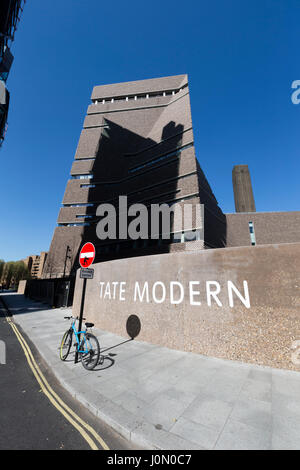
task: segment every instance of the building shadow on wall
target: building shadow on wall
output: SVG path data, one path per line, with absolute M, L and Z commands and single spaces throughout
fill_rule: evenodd
M 96 226 L 100 219 L 96 214 L 97 206 L 103 203 L 108 203 L 114 206 L 118 215 L 119 207 L 119 196 L 127 196 L 128 207 L 133 204 L 141 203 L 147 206 L 174 201 L 178 195 L 178 186 L 179 164 L 180 155 L 178 150 L 181 146 L 184 126 L 171 121 L 163 128 L 160 142 L 139 135 L 105 118 L 92 171 L 93 179 L 89 179 L 88 197 L 87 202 L 94 205 L 88 208 L 86 213 L 88 225 L 84 226 L 80 248 L 84 242 L 91 241 L 96 247 L 95 263 L 109 260 L 169 252 L 172 239 L 162 240 L 160 236 L 159 240 L 142 240 L 122 239 L 118 237 L 114 240 L 98 240 L 96 233 Z M 74 258 L 72 271 L 74 275 L 79 266 L 78 259 L 79 251 Z M 119 220 L 117 216 L 117 235 L 119 231 Z M 128 224 L 136 217 L 128 218 Z M 148 225 L 150 233 L 150 219 Z
M 199 190 L 199 195 L 201 204 L 204 204 L 204 240 L 206 248 L 221 248 L 226 247 L 227 237 L 227 224 L 226 217 L 220 208 L 214 194 L 198 161 L 196 161 L 197 167 L 197 171 Z

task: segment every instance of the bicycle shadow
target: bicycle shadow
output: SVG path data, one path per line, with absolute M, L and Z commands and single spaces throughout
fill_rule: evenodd
M 111 367 L 115 364 L 115 360 L 110 357 L 109 355 L 103 356 L 102 357 L 100 352 L 100 356 L 99 361 L 97 365 L 93 370 L 94 371 L 98 371 L 107 369 Z
M 105 349 L 100 350 L 100 356 L 99 361 L 97 365 L 93 370 L 94 371 L 104 370 L 115 365 L 115 360 L 111 357 L 118 355 L 115 353 L 110 353 L 104 356 L 103 353 L 111 350 L 134 340 L 139 334 L 141 330 L 141 323 L 139 317 L 136 315 L 130 315 L 127 320 L 126 325 L 126 329 L 128 336 L 129 334 L 130 339 L 129 339 Z

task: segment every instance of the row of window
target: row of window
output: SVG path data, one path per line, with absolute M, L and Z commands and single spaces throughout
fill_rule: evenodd
M 76 161 L 83 161 L 90 160 L 94 160 L 97 158 L 94 156 L 92 157 L 84 157 L 76 158 L 75 162 Z
M 156 158 L 150 160 L 138 166 L 129 169 L 128 171 L 129 173 L 133 173 L 149 166 L 151 166 L 170 157 L 177 156 L 179 156 L 182 151 L 187 149 L 188 148 L 193 146 L 193 142 L 184 146 L 177 150 Z
M 183 243 L 185 242 L 201 240 L 200 236 L 200 232 L 198 229 L 197 231 L 181 232 L 171 234 L 171 239 L 166 242 L 179 243 Z M 254 246 L 256 245 L 256 240 L 253 222 L 249 222 L 249 228 L 251 245 Z M 58 226 L 72 227 L 81 226 L 90 226 L 90 224 L 86 222 L 79 222 L 77 223 L 66 223 L 58 224 Z M 133 242 L 132 248 L 138 248 L 138 242 L 142 242 L 144 247 L 147 247 L 148 242 L 154 240 L 137 240 Z M 92 218 L 92 215 L 77 215 L 76 218 Z M 154 242 L 160 244 L 166 240 L 159 239 Z M 110 247 L 115 247 L 115 245 L 107 245 L 106 248 L 109 252 Z M 118 248 L 114 248 L 117 250 Z
M 153 246 L 161 246 L 165 244 L 169 245 L 171 243 L 187 243 L 193 241 L 197 241 L 201 240 L 201 233 L 199 229 L 194 231 L 182 232 L 174 233 L 170 234 L 170 239 L 164 239 L 161 238 L 157 239 L 148 239 L 144 240 L 142 239 L 127 241 L 121 242 L 123 243 L 118 243 L 103 245 L 101 247 L 97 246 L 97 254 L 117 253 L 121 250 L 127 251 L 131 249 L 136 249 L 145 248 Z
M 58 226 L 61 227 L 68 227 L 85 226 L 90 226 L 90 223 L 81 222 L 77 222 L 75 223 L 59 223 Z
M 166 204 L 170 207 L 174 204 L 183 202 L 187 200 L 193 199 L 198 196 L 198 193 L 193 193 L 183 197 L 179 197 L 175 199 L 173 198 L 168 200 L 168 199 L 164 201 L 160 201 L 160 204 Z M 92 207 L 96 204 L 86 203 L 88 204 L 81 203 L 83 204 L 65 204 L 64 207 Z M 85 225 L 89 226 L 91 224 L 87 223 L 85 224 L 83 223 L 59 223 L 58 226 L 74 226 Z M 162 195 L 157 195 L 154 197 L 149 199 L 136 201 L 135 203 L 143 203 L 150 200 L 155 198 L 155 199 L 160 197 L 161 196 L 170 194 L 174 195 L 174 191 L 170 192 L 172 193 L 166 193 Z M 87 218 L 92 219 L 96 217 L 96 214 L 84 214 L 82 215 L 76 215 L 76 218 L 82 218 L 86 219 Z M 176 192 L 180 192 L 180 189 L 176 191 Z M 149 205 L 149 201 L 146 205 L 147 206 Z M 174 213 L 171 213 L 171 218 L 173 214 Z M 113 200 L 109 201 L 112 202 Z
M 79 203 L 75 204 L 64 204 L 64 207 L 92 207 L 95 205 L 92 203 Z
M 79 175 L 71 175 L 71 179 L 91 179 L 93 178 L 93 174 L 83 174 Z
M 180 89 L 164 91 L 152 93 L 150 92 L 145 94 L 145 93 L 141 94 L 127 95 L 117 97 L 113 97 L 104 99 L 98 99 L 92 100 L 93 104 L 97 105 L 98 104 L 112 103 L 120 101 L 126 101 L 142 99 L 146 99 L 158 97 L 172 96 L 183 90 L 187 85 L 187 84 L 180 88 Z
M 94 217 L 94 215 L 86 214 L 82 215 L 76 215 L 76 218 L 79 218 L 90 219 Z
M 195 171 L 186 174 L 164 180 L 159 183 L 152 185 L 147 186 L 142 189 L 140 189 L 130 192 L 126 194 L 129 198 L 130 196 L 139 195 L 144 192 L 161 186 L 165 186 L 165 185 L 174 181 L 178 181 L 180 180 L 194 175 L 196 173 Z M 70 207 L 74 208 L 79 207 L 94 207 L 95 203 L 76 203 L 72 204 L 63 204 L 63 207 Z M 116 197 L 111 199 L 103 201 L 99 201 L 96 203 L 110 203 L 117 202 L 118 198 L 119 197 Z
M 135 173 L 142 169 L 145 169 L 154 165 L 167 159 L 175 156 L 179 156 L 183 151 L 193 146 L 195 143 L 190 143 L 178 149 L 167 154 L 157 157 L 146 162 L 138 166 L 129 169 L 128 172 L 129 174 Z M 87 178 L 92 179 L 94 175 L 90 174 L 91 175 L 77 175 L 72 178 L 79 179 L 85 179 Z M 79 185 L 82 188 L 95 188 L 97 184 L 89 183 Z M 106 185 L 119 184 L 126 180 L 126 177 L 123 181 L 113 182 L 104 182 L 98 184 Z

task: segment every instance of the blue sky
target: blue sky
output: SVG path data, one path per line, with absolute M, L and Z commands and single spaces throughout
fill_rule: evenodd
M 109 2 L 94 0 L 28 0 L 12 48 L 15 59 L 7 84 L 12 96 L 7 137 L 0 153 L 2 174 L 1 201 L 0 259 L 15 260 L 49 249 L 59 210 L 93 86 L 103 84 L 187 73 L 189 80 L 196 152 L 199 161 L 224 212 L 234 212 L 231 172 L 234 164 L 249 164 L 257 211 L 300 210 L 300 175 L 299 141 L 300 106 L 291 103 L 292 81 L 300 79 L 299 46 L 299 23 L 300 3 L 296 0 L 277 0 L 159 1 L 143 2 L 134 0 Z

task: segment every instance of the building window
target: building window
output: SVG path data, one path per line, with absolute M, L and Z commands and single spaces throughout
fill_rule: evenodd
M 92 207 L 95 205 L 92 203 L 79 203 L 77 204 L 65 204 L 62 206 L 67 207 Z
M 145 95 L 146 94 L 141 94 L 124 96 L 106 97 L 106 99 L 99 98 L 95 99 L 92 100 L 92 103 L 97 104 L 101 102 L 103 104 L 110 102 L 112 103 L 118 101 L 122 101 L 137 100 L 143 98 L 149 98 L 158 97 L 173 96 L 187 87 L 187 83 L 184 86 L 179 89 L 173 90 L 163 91 L 153 92 L 149 92 Z
M 76 223 L 59 223 L 58 226 L 63 227 L 68 227 L 85 226 L 90 226 L 90 224 L 88 223 L 83 222 L 80 222 Z
M 193 146 L 193 143 L 190 143 L 169 153 L 155 158 L 147 161 L 140 165 L 136 167 L 130 168 L 128 171 L 129 173 L 133 173 L 147 167 L 151 166 L 168 158 L 173 157 L 177 157 L 179 156 L 181 152 Z
M 172 243 L 180 243 L 184 242 L 184 233 L 182 232 L 178 232 L 171 234 L 171 239 Z
M 192 230 L 190 231 L 184 232 L 184 242 L 198 241 L 201 240 L 201 234 L 200 230 Z
M 93 174 L 84 174 L 80 175 L 72 175 L 72 179 L 91 179 L 93 178 Z
M 95 157 L 81 157 L 80 159 L 76 159 L 76 162 L 81 161 L 91 160 L 95 160 L 97 158 Z
M 255 235 L 254 226 L 252 221 L 250 221 L 249 224 L 249 229 L 251 245 L 254 246 L 256 245 L 256 239 Z

